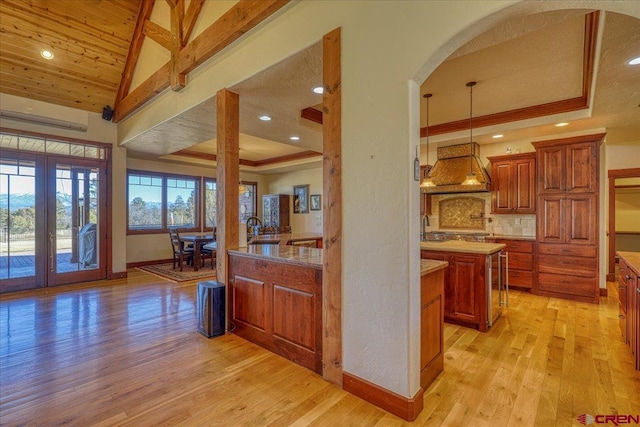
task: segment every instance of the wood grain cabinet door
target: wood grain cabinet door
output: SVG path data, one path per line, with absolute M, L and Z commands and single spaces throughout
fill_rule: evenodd
M 565 212 L 563 208 L 564 197 L 559 194 L 554 196 L 545 196 L 540 198 L 539 211 L 537 216 L 538 236 L 538 241 L 546 243 L 564 243 L 564 232 Z
M 565 202 L 565 243 L 585 245 L 595 245 L 597 242 L 597 222 L 598 218 L 597 195 L 593 194 L 585 194 L 581 195 L 575 194 L 566 197 Z
M 591 142 L 573 144 L 566 146 L 566 175 L 565 180 L 566 184 L 565 189 L 568 192 L 594 192 L 598 190 L 595 186 L 598 184 L 596 167 L 597 165 L 596 149 L 597 145 Z
M 539 191 L 542 193 L 564 193 L 565 189 L 565 146 L 551 146 L 538 149 L 538 171 Z
M 536 182 L 535 178 L 536 174 L 535 157 L 514 160 L 513 165 L 513 182 L 512 187 L 513 195 L 512 193 L 513 206 L 515 213 L 519 213 L 523 214 L 536 212 Z

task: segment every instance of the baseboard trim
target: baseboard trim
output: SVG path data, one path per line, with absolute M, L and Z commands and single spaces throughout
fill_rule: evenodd
M 601 296 L 605 297 L 608 296 L 608 289 L 606 288 L 599 288 L 600 293 L 600 297 Z
M 164 260 L 159 260 L 143 261 L 139 262 L 127 263 L 127 268 L 132 268 L 150 265 L 161 264 L 167 263 L 169 262 L 173 262 L 173 260 L 171 259 L 162 259 Z
M 424 391 L 421 387 L 412 398 L 407 398 L 353 375 L 343 371 L 343 389 L 348 392 L 369 402 L 395 415 L 408 421 L 413 421 L 423 409 L 424 404 L 423 400 L 424 396 Z
M 128 277 L 128 273 L 125 271 L 121 272 L 110 272 L 107 274 L 107 278 L 108 280 L 117 279 L 124 279 Z

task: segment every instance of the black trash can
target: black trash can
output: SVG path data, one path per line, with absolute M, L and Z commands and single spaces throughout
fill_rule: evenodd
M 225 286 L 217 281 L 207 281 L 198 283 L 197 294 L 197 331 L 208 338 L 220 336 L 225 334 Z

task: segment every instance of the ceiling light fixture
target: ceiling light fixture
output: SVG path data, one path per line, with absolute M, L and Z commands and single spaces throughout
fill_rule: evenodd
M 317 94 L 323 94 L 324 90 L 322 86 L 318 86 L 313 88 L 313 92 Z
M 42 57 L 48 60 L 49 60 L 53 59 L 54 55 L 53 54 L 50 50 L 44 49 L 40 51 L 40 53 Z
M 259 116 L 259 118 L 261 121 L 270 121 L 272 118 L 270 116 L 266 115 L 263 115 Z
M 569 125 L 569 123 L 567 122 L 563 122 L 555 124 L 556 127 L 563 127 Z
M 628 62 L 629 65 L 639 65 L 640 63 L 640 57 L 635 57 L 637 58 L 634 58 L 629 61 Z
M 473 90 L 473 86 L 475 86 L 477 82 L 471 81 L 466 84 L 470 91 L 470 111 L 469 116 L 470 138 L 470 146 L 472 151 L 469 157 L 470 169 L 465 179 L 462 183 L 462 185 L 467 186 L 479 185 L 481 184 L 474 174 L 473 169 L 473 151 L 472 116 L 473 96 L 472 94 Z
M 497 135 L 493 135 L 492 138 L 496 139 L 501 138 L 505 135 L 501 134 L 495 134 Z
M 429 165 L 429 100 L 432 96 L 431 92 L 422 96 L 427 99 L 426 114 L 426 142 L 427 154 L 426 175 L 421 182 L 420 188 L 434 187 L 435 184 L 430 177 L 431 165 Z
M 295 141 L 301 140 L 300 139 L 300 137 L 298 136 L 292 136 L 291 135 L 290 140 Z

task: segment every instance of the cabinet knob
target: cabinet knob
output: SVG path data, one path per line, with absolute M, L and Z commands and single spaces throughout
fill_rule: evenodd
M 625 316 L 623 314 L 619 314 L 618 318 L 619 317 L 621 319 L 625 319 Z
M 639 287 L 636 289 L 638 294 L 640 294 L 640 287 Z
M 626 280 L 629 280 L 631 278 L 630 275 L 627 274 L 625 277 Z
M 627 287 L 623 286 L 618 286 L 618 289 L 621 290 L 625 289 Z

